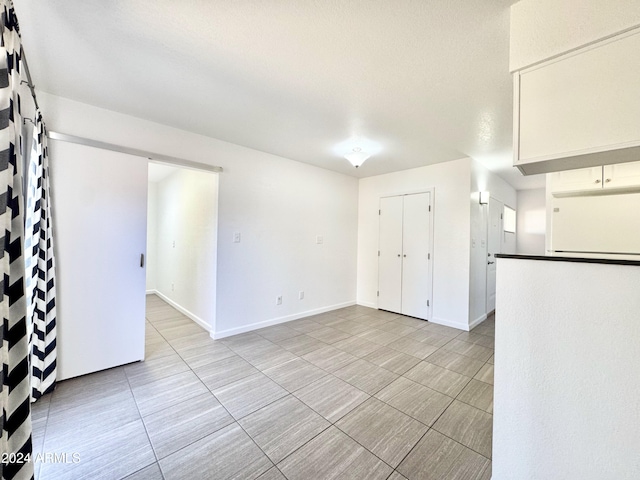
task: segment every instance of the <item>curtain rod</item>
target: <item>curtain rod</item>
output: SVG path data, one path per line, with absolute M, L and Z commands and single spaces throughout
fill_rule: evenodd
M 21 83 L 26 83 L 30 89 L 31 93 L 36 109 L 39 110 L 39 106 L 37 100 L 35 92 L 35 86 L 33 83 L 23 46 L 20 44 L 20 55 L 21 59 L 27 79 L 26 81 L 22 79 Z
M 213 166 L 179 158 L 132 148 L 71 135 L 50 131 L 46 133 L 50 139 L 68 142 L 132 155 L 146 158 L 152 161 L 180 166 L 192 169 L 209 171 L 219 173 L 223 172 L 223 168 L 218 166 Z

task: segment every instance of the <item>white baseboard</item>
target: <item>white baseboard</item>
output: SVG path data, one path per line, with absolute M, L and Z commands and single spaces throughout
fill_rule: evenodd
M 294 314 L 245 325 L 238 327 L 217 332 L 211 331 L 211 337 L 214 339 L 219 339 L 242 333 L 244 333 L 266 327 L 279 324 L 313 315 L 319 314 L 346 307 L 351 306 L 356 304 L 356 301 L 352 301 L 306 311 Z
M 483 314 L 474 320 L 470 322 L 469 326 L 469 330 L 473 329 L 475 327 L 486 320 L 488 318 L 487 315 L 488 314 Z
M 158 292 L 154 289 L 149 289 L 151 290 L 146 290 L 146 295 L 158 294 L 156 293 Z
M 153 290 L 151 293 L 155 294 L 159 297 L 164 301 L 183 314 L 192 320 L 207 331 L 211 333 L 212 329 L 211 326 L 206 322 L 174 301 L 167 297 L 167 296 L 156 290 Z M 149 291 L 146 293 L 149 294 Z
M 470 331 L 469 323 L 465 323 L 457 322 L 446 319 L 435 317 L 433 317 L 430 321 L 433 323 L 450 327 L 458 329 L 464 331 Z

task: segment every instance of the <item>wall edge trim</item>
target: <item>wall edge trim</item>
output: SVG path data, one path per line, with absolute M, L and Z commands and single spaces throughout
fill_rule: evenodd
M 168 297 L 157 290 L 154 290 L 150 292 L 156 295 L 171 306 L 189 318 L 208 332 L 212 332 L 212 327 L 203 320 Z M 149 291 L 146 293 L 149 294 Z

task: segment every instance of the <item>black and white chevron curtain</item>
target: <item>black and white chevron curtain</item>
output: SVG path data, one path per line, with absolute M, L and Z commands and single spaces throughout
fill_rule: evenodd
M 23 80 L 21 63 L 22 49 L 18 23 L 12 0 L 0 0 L 1 28 L 0 67 L 0 313 L 2 320 L 0 331 L 0 357 L 2 364 L 0 375 L 0 454 L 0 480 L 33 479 L 34 473 L 32 461 L 22 461 L 32 454 L 30 402 L 53 390 L 55 385 L 56 353 L 55 263 L 51 233 L 51 214 L 46 130 L 41 114 L 37 111 L 27 177 L 26 202 L 22 192 L 24 151 L 23 124 L 19 91 Z

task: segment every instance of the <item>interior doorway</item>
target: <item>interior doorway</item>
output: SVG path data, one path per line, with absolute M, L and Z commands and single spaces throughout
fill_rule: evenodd
M 496 260 L 495 255 L 501 253 L 503 248 L 503 216 L 504 204 L 491 196 L 488 207 L 487 254 L 486 285 L 486 313 L 489 314 L 495 311 L 496 297 Z
M 219 175 L 213 172 L 154 162 L 149 162 L 148 202 L 146 294 L 154 294 L 210 332 L 214 330 L 215 324 L 216 301 L 218 201 L 218 189 Z

